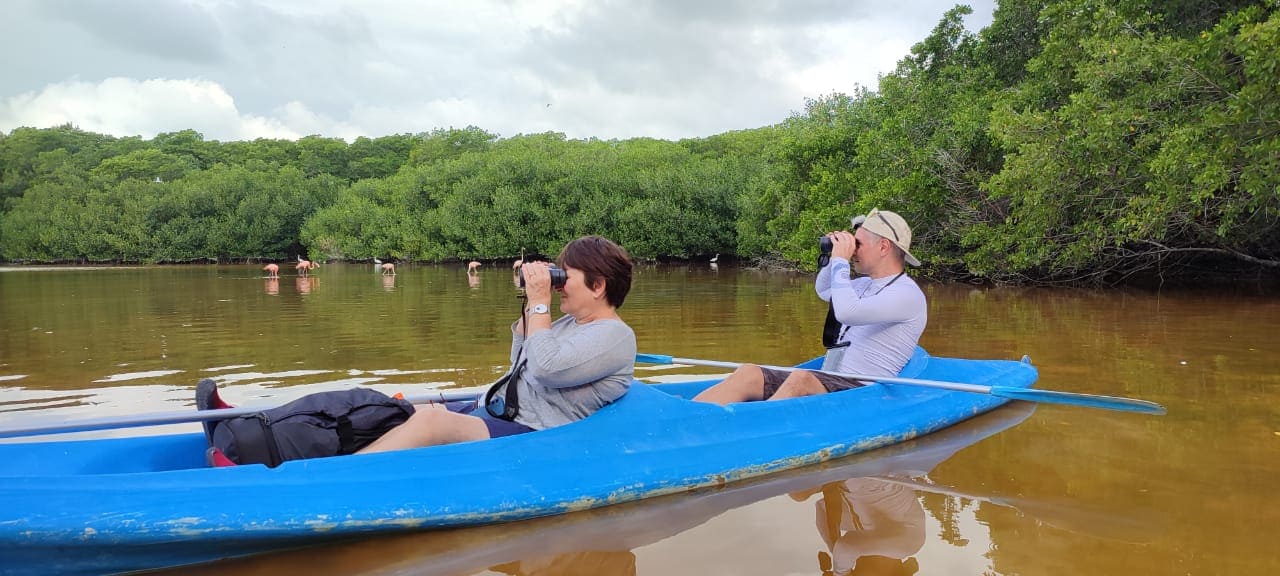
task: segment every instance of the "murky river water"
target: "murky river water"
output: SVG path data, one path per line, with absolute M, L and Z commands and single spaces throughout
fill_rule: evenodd
M 501 526 L 371 539 L 206 566 L 188 572 L 240 574 L 815 574 L 1055 574 L 1266 575 L 1280 573 L 1280 555 L 1273 551 L 1280 521 L 1280 297 L 1261 288 L 1191 292 L 1088 291 L 927 285 L 931 320 L 921 344 L 936 356 L 1018 358 L 1027 353 L 1040 370 L 1040 388 L 1145 398 L 1169 407 L 1163 418 L 1065 406 L 1012 406 L 907 445 L 710 491 Z M 476 283 L 458 266 L 404 266 L 395 277 L 379 277 L 370 266 L 324 265 L 313 278 L 264 279 L 256 265 L 90 269 L 7 269 L 0 272 L 0 428 L 36 416 L 90 417 L 190 407 L 195 380 L 215 376 L 229 400 L 252 404 L 356 384 L 412 392 L 426 387 L 487 384 L 505 368 L 510 324 L 518 308 L 508 269 L 499 264 L 482 267 Z M 805 276 L 699 266 L 642 266 L 622 314 L 637 332 L 640 351 L 696 358 L 790 364 L 816 355 L 824 309 Z M 640 376 L 663 378 L 712 370 L 638 370 Z M 188 425 L 128 432 L 197 429 Z

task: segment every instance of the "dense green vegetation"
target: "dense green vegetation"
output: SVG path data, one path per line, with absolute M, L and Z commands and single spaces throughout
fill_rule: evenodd
M 0 133 L 0 259 L 22 262 L 180 262 L 212 259 L 389 258 L 429 261 L 512 257 L 522 250 L 551 252 L 574 236 L 596 232 L 616 239 L 642 258 L 694 258 L 720 253 L 771 263 L 813 265 L 816 236 L 873 207 L 899 211 L 914 225 L 916 251 L 934 277 L 1046 282 L 1112 283 L 1139 275 L 1178 278 L 1206 269 L 1280 272 L 1280 15 L 1276 2 L 1143 2 L 1120 0 L 1002 0 L 989 27 L 975 33 L 962 27 L 969 8 L 958 5 L 873 89 L 818 97 L 777 125 L 676 142 L 572 140 L 554 132 L 501 138 L 476 127 L 346 141 L 313 136 L 294 141 L 215 142 L 189 130 L 148 139 L 107 137 L 67 126 Z

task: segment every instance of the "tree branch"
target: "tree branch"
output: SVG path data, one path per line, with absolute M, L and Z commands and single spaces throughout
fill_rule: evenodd
M 1174 253 L 1203 253 L 1223 255 L 1267 267 L 1280 268 L 1280 261 L 1262 259 L 1233 250 L 1218 248 L 1196 247 L 1175 248 L 1150 240 L 1137 240 L 1139 242 L 1151 245 L 1159 248 L 1161 252 Z

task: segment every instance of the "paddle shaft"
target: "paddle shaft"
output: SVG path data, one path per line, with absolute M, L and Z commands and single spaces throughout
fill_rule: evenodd
M 1016 508 L 1017 507 L 1000 497 L 992 496 L 984 496 L 961 491 L 957 489 L 912 479 L 881 475 L 869 477 L 875 480 L 898 485 L 921 491 L 948 496 L 986 502 L 1000 506 Z
M 1167 413 L 1163 406 L 1149 401 L 1118 397 L 1026 388 L 982 385 L 954 382 L 859 374 L 823 370 L 767 365 L 756 365 L 762 368 L 790 372 L 798 370 L 805 370 L 865 381 L 915 386 L 991 395 L 1011 399 L 1045 403 L 1053 403 L 1159 415 Z M 637 362 L 660 364 L 683 364 L 727 368 L 740 368 L 744 363 L 683 358 L 652 354 L 637 354 Z
M 84 419 L 0 428 L 0 438 L 63 433 L 93 431 L 98 430 L 221 420 L 256 414 L 264 411 L 272 407 L 238 407 L 233 408 L 206 410 L 188 410 Z M 415 404 L 477 399 L 483 392 L 472 389 L 454 391 L 444 391 L 408 396 L 403 399 Z
M 1159 415 L 1167 413 L 1163 406 L 1149 401 L 1118 397 L 1013 387 L 977 385 L 965 383 L 870 375 L 807 369 L 813 372 L 819 372 L 866 381 L 916 386 L 990 395 L 1012 399 L 1044 403 L 1053 403 Z M 200 411 L 192 410 L 98 418 L 0 428 L 0 438 L 64 433 L 229 419 L 259 413 L 267 408 L 243 407 Z M 682 364 L 737 369 L 745 364 L 723 361 L 693 359 L 653 354 L 636 354 L 637 363 L 664 364 Z M 404 398 L 412 403 L 443 402 L 478 398 L 484 392 L 471 389 L 417 395 Z M 767 365 L 757 365 L 763 368 L 791 372 L 801 368 Z
M 1092 509 L 1071 502 L 1057 503 L 1017 497 L 985 496 L 918 480 L 892 476 L 872 476 L 873 479 L 910 488 L 914 490 L 990 503 L 998 506 L 1010 508 L 1060 529 L 1094 536 L 1131 542 L 1144 542 L 1141 536 L 1151 533 L 1152 527 L 1140 519 L 1131 518 L 1098 508 Z

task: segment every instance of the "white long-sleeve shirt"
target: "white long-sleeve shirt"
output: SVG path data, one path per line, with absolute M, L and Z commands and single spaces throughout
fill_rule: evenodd
M 824 490 L 824 498 L 815 502 L 818 530 L 833 552 L 833 571 L 839 575 L 853 570 L 861 557 L 871 555 L 901 560 L 918 554 L 926 542 L 926 518 L 924 510 L 914 490 L 906 486 L 868 477 L 846 480 L 839 492 L 841 498 L 833 502 L 826 499 L 829 492 Z M 838 513 L 840 520 L 839 531 L 831 533 L 828 517 Z
M 905 274 L 895 280 L 893 275 L 873 280 L 868 277 L 851 278 L 849 260 L 833 257 L 828 265 L 820 270 L 814 287 L 822 300 L 832 302 L 836 319 L 843 325 L 839 342 L 850 342 L 838 371 L 861 374 L 892 376 L 898 374 L 912 356 L 927 322 L 927 305 L 925 296 L 915 281 Z

